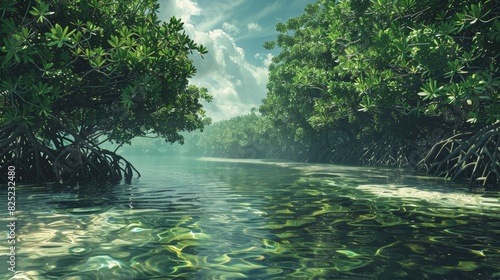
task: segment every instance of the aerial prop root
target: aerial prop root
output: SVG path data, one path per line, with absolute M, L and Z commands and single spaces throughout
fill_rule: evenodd
M 7 125 L 0 129 L 0 161 L 0 170 L 6 170 L 11 166 L 15 166 L 16 182 L 45 182 L 54 180 L 56 176 L 53 176 L 51 159 L 55 158 L 52 150 L 40 143 L 29 129 L 21 125 Z M 6 182 L 6 178 L 1 178 L 2 182 Z
M 331 152 L 328 160 L 333 163 L 344 164 L 366 165 L 371 166 L 400 167 L 408 165 L 410 160 L 404 144 L 404 139 L 392 134 L 389 134 L 376 141 L 369 142 L 365 140 L 350 141 L 336 146 Z
M 127 183 L 131 181 L 134 171 L 140 178 L 140 174 L 130 162 L 114 152 L 100 148 L 96 145 L 83 139 L 78 139 L 80 140 L 66 147 L 54 161 L 54 167 L 58 180 L 72 182 L 80 181 L 87 182 L 91 181 L 116 183 L 124 179 Z
M 0 129 L 0 170 L 7 170 L 11 165 L 16 167 L 16 181 L 20 183 L 47 183 L 51 182 L 68 183 L 92 183 L 96 182 L 117 183 L 124 178 L 126 182 L 130 182 L 135 172 L 139 178 L 140 174 L 130 162 L 113 152 L 99 148 L 96 144 L 70 132 L 74 139 L 68 142 L 68 138 L 63 136 L 59 132 L 54 132 L 55 138 L 60 138 L 60 143 L 65 142 L 66 145 L 56 150 L 49 145 L 42 144 L 41 140 L 37 138 L 31 129 L 21 125 L 8 125 Z M 0 182 L 7 182 L 5 175 Z
M 500 124 L 498 123 L 477 130 L 464 132 L 459 132 L 448 138 L 438 142 L 431 148 L 422 160 L 418 164 L 419 168 L 426 170 L 430 173 L 439 176 L 443 176 L 452 180 L 460 178 L 469 180 L 469 186 L 479 182 L 482 186 L 500 184 L 500 157 L 499 153 L 500 145 Z

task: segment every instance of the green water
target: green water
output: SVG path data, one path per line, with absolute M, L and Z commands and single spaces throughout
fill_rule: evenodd
M 197 279 L 500 279 L 500 194 L 467 190 L 441 180 L 423 177 L 397 170 L 246 160 L 197 159 L 156 157 L 145 158 L 131 157 L 131 161 L 142 171 L 142 177 L 127 185 L 121 185 L 110 189 L 98 188 L 87 190 L 69 188 L 51 189 L 44 187 L 18 187 L 16 191 L 16 275 L 9 272 L 4 258 L 0 276 L 4 279 Z M 0 245 L 2 252 L 8 252 L 7 238 Z M 8 225 L 9 217 L 2 215 L 2 222 Z

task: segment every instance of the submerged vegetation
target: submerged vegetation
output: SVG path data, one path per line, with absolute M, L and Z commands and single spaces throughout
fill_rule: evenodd
M 266 43 L 265 47 L 271 49 L 277 47 L 281 50 L 270 66 L 268 93 L 259 110 L 262 115 L 252 114 L 222 122 L 195 141 L 197 146 L 206 144 L 204 152 L 210 155 L 241 157 L 252 146 L 257 152 L 250 155 L 323 162 L 415 168 L 452 179 L 466 179 L 472 184 L 496 186 L 500 185 L 500 68 L 500 7 L 497 1 L 423 1 L 355 0 L 333 1 L 320 0 L 316 3 L 308 5 L 303 15 L 277 25 L 278 36 L 276 41 Z
M 458 184 L 383 168 L 345 167 L 278 161 L 212 159 L 200 160 L 196 158 L 135 157 L 145 180 L 134 181 L 125 188 L 100 188 L 84 192 L 65 187 L 63 192 L 52 187 L 28 186 L 22 188 L 23 210 L 18 217 L 24 221 L 19 231 L 23 245 L 15 259 L 21 259 L 15 279 L 275 279 L 497 279 L 499 258 L 500 201 L 498 192 L 471 192 Z M 10 278 L 11 272 L 3 271 L 2 278 Z
M 210 97 L 205 90 L 188 85 L 188 79 L 197 72 L 188 56 L 194 52 L 205 54 L 206 50 L 202 45 L 198 45 L 183 32 L 183 23 L 174 17 L 168 22 L 160 22 L 157 15 L 159 4 L 153 0 L 113 1 L 2 1 L 0 8 L 0 50 L 0 170 L 7 170 L 7 166 L 16 166 L 17 182 L 75 182 L 102 181 L 115 182 L 133 177 L 134 167 L 117 153 L 100 148 L 102 141 L 109 140 L 119 144 L 129 143 L 132 138 L 150 133 L 158 136 L 169 142 L 184 141 L 179 132 L 201 129 L 206 122 L 200 101 L 205 100 L 210 101 Z

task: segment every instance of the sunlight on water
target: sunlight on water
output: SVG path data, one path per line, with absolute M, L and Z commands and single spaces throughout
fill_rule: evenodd
M 437 188 L 430 186 L 428 190 L 423 187 L 413 187 L 401 185 L 400 186 L 388 184 L 390 185 L 361 185 L 357 187 L 357 189 L 370 193 L 378 197 L 397 198 L 416 201 L 423 200 L 430 203 L 435 203 L 441 206 L 476 208 L 486 208 L 492 210 L 500 211 L 500 206 L 498 198 L 492 198 L 484 197 L 478 194 L 473 194 L 462 192 L 454 191 L 444 188 Z
M 397 170 L 254 160 L 147 158 L 131 158 L 144 175 L 130 184 L 108 189 L 76 190 L 71 188 L 49 189 L 42 187 L 19 188 L 17 256 L 17 275 L 2 272 L 4 279 L 246 279 L 500 279 L 500 206 L 498 193 L 473 193 L 454 184 Z M 8 250 L 4 241 L 1 250 Z

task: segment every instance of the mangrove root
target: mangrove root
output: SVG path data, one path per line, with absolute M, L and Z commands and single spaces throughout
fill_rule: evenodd
M 117 183 L 123 179 L 128 182 L 132 179 L 134 171 L 140 177 L 139 173 L 130 162 L 113 152 L 100 148 L 95 143 L 75 134 L 68 137 L 59 132 L 51 132 L 51 141 L 43 141 L 27 127 L 10 125 L 3 127 L 0 131 L 0 170 L 7 170 L 9 166 L 14 166 L 16 171 L 16 183 L 49 183 L 54 182 L 74 184 L 78 182 L 82 184 L 91 183 Z M 7 178 L 3 175 L 0 182 L 6 183 Z
M 496 186 L 500 186 L 500 124 L 495 124 L 476 131 L 460 132 L 448 138 L 438 142 L 434 145 L 420 162 L 418 166 L 432 174 L 455 180 L 460 178 L 468 180 L 470 187 L 474 184 Z

